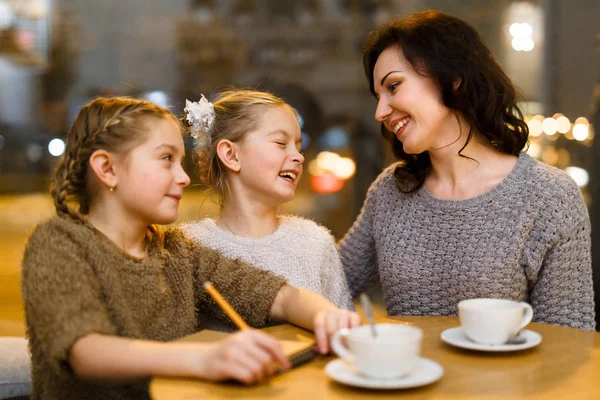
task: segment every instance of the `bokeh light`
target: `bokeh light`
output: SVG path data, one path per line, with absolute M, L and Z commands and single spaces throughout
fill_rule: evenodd
M 568 167 L 564 169 L 571 177 L 576 183 L 579 187 L 586 187 L 589 182 L 589 175 L 587 171 L 585 169 L 573 166 Z
M 61 156 L 64 152 L 65 148 L 65 144 L 63 140 L 59 138 L 54 138 L 49 142 L 48 147 L 48 152 L 53 156 L 57 157 Z
M 553 118 L 547 117 L 542 123 L 542 129 L 545 134 L 551 136 L 549 135 L 554 135 L 557 131 L 557 122 Z

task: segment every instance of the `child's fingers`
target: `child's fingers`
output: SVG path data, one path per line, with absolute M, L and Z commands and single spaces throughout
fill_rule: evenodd
M 259 360 L 256 355 L 251 349 L 250 347 L 246 347 L 239 349 L 235 362 L 239 366 L 248 373 L 242 376 L 246 379 L 242 381 L 245 383 L 253 383 L 261 381 L 265 378 L 267 365 Z
M 337 330 L 341 328 L 344 320 L 343 317 L 344 315 L 342 311 L 332 312 L 328 314 L 326 318 L 327 320 L 326 324 L 327 330 L 327 334 L 328 338 L 331 338 Z
M 316 316 L 314 322 L 314 331 L 319 349 L 322 355 L 328 353 L 329 349 L 329 338 L 327 334 L 326 319 L 324 312 L 319 312 Z
M 241 382 L 249 385 L 255 382 L 254 377 L 252 371 L 246 368 L 242 365 L 236 364 L 232 364 L 234 365 L 229 366 L 228 371 L 227 369 L 228 378 L 234 379 Z
M 351 328 L 359 326 L 361 323 L 361 318 L 359 314 L 355 312 L 352 312 L 350 316 L 349 324 L 348 328 Z
M 290 361 L 284 352 L 280 342 L 278 340 L 271 336 L 261 332 L 255 332 L 256 336 L 255 337 L 256 342 L 260 345 L 263 350 L 267 352 L 272 361 L 274 361 L 279 364 L 283 368 L 288 370 L 291 366 Z
M 328 321 L 327 326 L 327 331 L 329 336 L 333 336 L 339 329 L 345 328 L 349 328 L 353 327 L 352 322 L 352 317 L 354 313 L 350 311 L 346 310 L 335 310 L 337 311 L 330 312 L 327 317 Z M 360 323 L 360 317 L 356 314 L 356 315 Z
M 246 351 L 249 357 L 258 362 L 261 368 L 262 372 L 262 378 L 270 377 L 276 372 L 277 362 L 275 356 L 269 352 L 269 350 L 263 347 L 258 343 L 253 343 L 252 345 L 247 347 Z

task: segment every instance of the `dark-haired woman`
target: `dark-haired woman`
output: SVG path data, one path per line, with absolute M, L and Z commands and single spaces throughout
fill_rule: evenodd
M 517 106 L 515 89 L 475 30 L 462 20 L 436 11 L 425 11 L 389 23 L 371 34 L 365 49 L 363 62 L 372 93 L 379 100 L 375 114 L 399 162 L 386 169 L 371 186 L 359 217 L 339 246 L 350 287 L 355 295 L 365 290 L 370 283 L 380 277 L 387 310 L 390 315 L 455 315 L 459 300 L 478 297 L 503 298 L 529 302 L 534 307 L 534 320 L 591 330 L 595 327 L 592 277 L 589 215 L 578 187 L 564 172 L 536 161 L 523 152 L 527 144 L 528 129 Z

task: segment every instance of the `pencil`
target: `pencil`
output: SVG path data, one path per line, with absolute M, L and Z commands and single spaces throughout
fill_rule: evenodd
M 204 288 L 218 305 L 233 322 L 237 327 L 241 330 L 249 329 L 250 327 L 236 311 L 232 307 L 229 303 L 219 292 L 212 284 L 210 281 L 206 281 L 203 285 Z

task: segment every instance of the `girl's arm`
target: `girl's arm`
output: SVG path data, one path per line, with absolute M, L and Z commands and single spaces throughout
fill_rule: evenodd
M 287 321 L 310 330 L 314 330 L 321 352 L 325 353 L 329 351 L 329 339 L 337 329 L 359 325 L 361 319 L 357 314 L 344 310 L 340 310 L 331 302 L 319 294 L 287 285 L 285 279 L 241 261 L 228 259 L 217 251 L 189 242 L 196 253 L 197 266 L 196 275 L 199 308 L 208 315 L 221 319 L 228 318 L 202 289 L 202 283 L 209 279 L 213 284 L 250 326 L 261 327 L 269 318 Z
M 294 287 L 289 285 L 285 285 L 279 291 L 270 309 L 270 317 L 279 320 L 284 320 L 304 328 L 314 331 L 316 336 L 320 351 L 324 354 L 329 352 L 329 342 L 334 333 L 341 328 L 350 328 L 360 325 L 360 316 L 353 312 L 346 310 L 341 310 L 323 296 L 311 291 Z
M 169 343 L 125 338 L 92 333 L 78 339 L 71 348 L 69 356 L 69 364 L 76 375 L 81 379 L 96 381 L 132 381 L 154 376 L 192 377 L 216 381 L 234 379 L 247 383 L 259 382 L 274 374 L 277 364 L 287 369 L 290 365 L 278 341 L 269 335 L 253 330 L 249 330 L 237 333 L 226 339 L 215 343 Z

